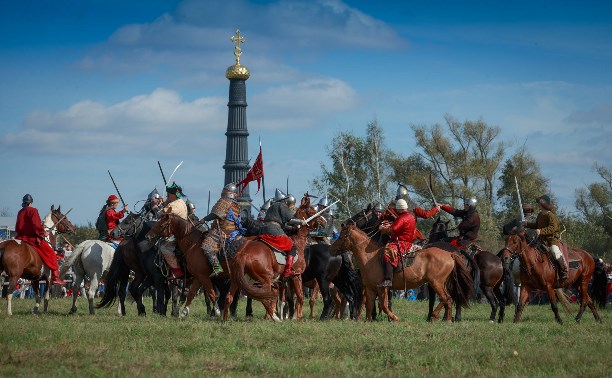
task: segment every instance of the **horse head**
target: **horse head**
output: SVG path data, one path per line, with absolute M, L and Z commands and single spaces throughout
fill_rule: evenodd
M 68 219 L 65 214 L 62 214 L 60 205 L 56 210 L 52 204 L 51 209 L 51 213 L 52 219 L 54 223 L 58 233 L 75 234 L 76 232 L 76 228 Z
M 173 232 L 173 228 L 172 221 L 174 217 L 170 213 L 166 213 L 161 216 L 158 221 L 145 236 L 148 241 L 157 237 L 169 237 Z
M 433 242 L 441 240 L 448 237 L 448 225 L 450 222 L 450 220 L 446 221 L 442 221 L 441 217 L 438 217 L 432 226 L 429 236 L 429 242 Z
M 339 237 L 334 241 L 330 247 L 330 256 L 336 256 L 349 250 L 352 244 L 350 238 L 351 232 L 355 229 L 356 225 L 355 223 L 342 224 L 342 228 Z

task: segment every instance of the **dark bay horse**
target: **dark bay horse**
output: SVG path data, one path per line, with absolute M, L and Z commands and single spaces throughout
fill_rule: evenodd
M 514 323 L 519 322 L 524 308 L 528 300 L 530 292 L 536 289 L 545 290 L 549 297 L 553 313 L 557 322 L 562 323 L 558 310 L 557 303 L 558 298 L 555 294 L 555 289 L 574 287 L 580 295 L 580 308 L 575 320 L 579 323 L 587 305 L 590 309 L 596 321 L 602 322 L 589 294 L 588 286 L 595 271 L 595 260 L 589 253 L 581 249 L 575 248 L 569 249 L 569 278 L 563 282 L 558 282 L 557 273 L 553 262 L 549 259 L 548 255 L 527 242 L 524 228 L 515 219 L 513 227 L 504 226 L 504 231 L 509 230 L 506 237 L 504 250 L 513 256 L 517 256 L 520 261 L 520 268 L 521 286 L 519 302 L 516 308 Z M 601 302 L 607 299 L 597 296 L 596 301 Z M 607 282 L 599 279 L 594 282 Z M 603 292 L 598 290 L 593 293 Z
M 38 252 L 29 244 L 19 240 L 12 239 L 0 242 L 0 271 L 3 270 L 7 273 L 9 281 L 7 300 L 8 304 L 7 314 L 12 316 L 12 298 L 17 282 L 21 278 L 31 280 L 31 284 L 36 296 L 36 301 L 35 306 L 32 310 L 33 314 L 38 314 L 41 300 L 40 285 L 40 280 L 46 283 L 43 294 L 44 298 L 44 313 L 48 310 L 49 295 L 51 272 L 48 266 L 44 264 Z M 61 207 L 55 208 L 51 205 L 51 211 L 42 221 L 44 227 L 48 229 L 51 228 L 59 234 L 70 233 L 74 233 L 76 228 L 72 224 L 61 211 Z M 55 233 L 49 232 L 49 237 L 54 236 L 50 242 L 53 248 L 55 245 Z
M 453 301 L 459 306 L 467 306 L 469 297 L 473 291 L 473 281 L 460 256 L 449 253 L 439 248 L 433 246 L 417 251 L 413 264 L 404 268 L 402 272 L 394 272 L 392 289 L 410 289 L 419 287 L 426 283 L 433 288 L 440 298 L 440 302 L 433 312 L 428 315 L 428 319 L 437 319 L 442 308 L 445 307 L 445 320 L 452 321 L 452 305 Z M 351 251 L 360 269 L 363 284 L 366 289 L 366 312 L 367 320 L 372 320 L 372 312 L 374 305 L 374 299 L 378 293 L 381 309 L 392 320 L 396 321 L 400 319 L 388 309 L 387 298 L 387 289 L 376 286 L 383 280 L 383 271 L 381 263 L 383 247 L 353 224 L 343 225 L 340 236 L 332 245 L 331 249 L 336 252 Z
M 139 316 L 146 316 L 146 310 L 142 300 L 144 291 L 152 286 L 155 290 L 155 308 L 159 314 L 166 315 L 168 300 L 170 296 L 170 289 L 165 276 L 157 263 L 157 252 L 153 244 L 144 239 L 150 228 L 149 222 L 145 222 L 142 213 L 131 213 L 122 220 L 112 232 L 112 237 L 116 239 L 124 238 L 115 251 L 112 261 L 105 278 L 106 290 L 96 308 L 106 308 L 111 306 L 118 296 L 120 301 L 118 311 L 119 315 L 126 316 L 125 306 L 126 288 L 128 288 L 136 303 Z M 130 270 L 134 272 L 134 278 L 128 287 Z
M 485 296 L 491 307 L 490 321 L 494 322 L 496 317 L 498 306 L 499 308 L 499 314 L 498 323 L 503 322 L 505 314 L 505 306 L 514 302 L 514 283 L 512 277 L 512 272 L 504 265 L 499 257 L 487 251 L 481 250 L 477 250 L 472 256 L 477 268 L 478 278 L 475 282 Z M 452 253 L 461 253 L 458 247 L 453 246 L 449 243 L 441 243 L 440 241 L 448 238 L 448 222 L 443 222 L 439 217 L 432 226 L 428 242 L 440 247 Z M 455 320 L 461 321 L 461 308 L 456 308 Z

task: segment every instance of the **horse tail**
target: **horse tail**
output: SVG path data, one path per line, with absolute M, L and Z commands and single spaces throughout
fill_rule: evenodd
M 472 255 L 463 250 L 460 250 L 462 255 L 466 257 L 471 267 L 472 277 L 474 284 L 474 290 L 477 291 L 480 286 L 480 269 L 478 265 L 474 259 Z
M 240 255 L 236 255 L 236 267 L 235 272 L 237 281 L 239 288 L 243 290 L 246 295 L 252 298 L 260 301 L 265 300 L 276 299 L 278 295 L 274 290 L 268 291 L 250 284 L 246 279 L 245 274 L 245 266 L 244 257 Z
M 60 269 L 59 277 L 63 277 L 69 269 L 81 255 L 85 249 L 85 245 L 87 244 L 87 241 L 85 241 L 76 246 L 76 247 L 73 252 L 68 259 L 65 260 Z
M 564 310 L 568 315 L 572 314 L 570 306 L 570 302 L 568 297 L 565 293 L 563 289 L 559 288 L 558 287 L 555 291 L 557 298 L 562 305 L 564 309 Z
M 591 291 L 590 295 L 595 302 L 601 309 L 605 309 L 607 298 L 606 289 L 607 291 L 607 277 L 604 265 L 599 259 L 593 258 L 595 262 L 595 269 L 593 275 L 593 279 L 591 287 Z
M 507 264 L 502 264 L 503 268 L 503 283 L 504 289 L 502 294 L 506 304 L 508 305 L 512 304 L 516 305 L 517 301 L 514 288 L 514 283 L 513 274 L 511 269 L 511 265 Z
M 469 306 L 469 298 L 474 294 L 474 282 L 470 273 L 463 261 L 461 256 L 453 253 L 450 254 L 455 262 L 454 267 L 446 282 L 446 287 L 457 306 L 468 308 Z
M 118 295 L 118 291 L 122 282 L 128 282 L 130 270 L 123 259 L 123 248 L 118 248 L 114 253 L 112 261 L 105 278 L 105 291 L 100 301 L 96 306 L 96 308 L 107 308 L 113 305 Z

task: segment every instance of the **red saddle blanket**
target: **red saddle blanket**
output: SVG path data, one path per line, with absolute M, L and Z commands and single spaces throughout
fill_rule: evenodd
M 275 235 L 263 234 L 259 236 L 260 240 L 268 245 L 274 249 L 285 252 L 290 252 L 293 246 L 293 242 L 288 236 L 284 235 Z

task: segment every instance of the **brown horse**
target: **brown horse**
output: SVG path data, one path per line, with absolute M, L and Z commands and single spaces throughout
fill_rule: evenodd
M 445 320 L 451 321 L 453 300 L 460 306 L 467 307 L 469 298 L 473 290 L 473 281 L 460 256 L 454 254 L 450 254 L 444 250 L 436 247 L 428 247 L 417 252 L 413 263 L 402 271 L 394 273 L 392 289 L 400 290 L 417 288 L 426 283 L 433 288 L 440 298 L 440 302 L 433 312 L 428 315 L 428 319 L 437 319 L 442 308 L 445 307 Z M 352 251 L 360 270 L 363 285 L 366 291 L 366 314 L 367 320 L 372 320 L 372 312 L 376 295 L 378 293 L 381 310 L 392 320 L 399 322 L 399 318 L 388 308 L 387 290 L 376 286 L 383 280 L 383 272 L 381 263 L 383 247 L 371 238 L 354 224 L 344 225 L 339 237 L 332 245 L 332 251 L 339 252 L 348 250 Z
M 569 249 L 569 258 L 570 266 L 568 279 L 560 284 L 557 279 L 557 274 L 553 264 L 546 254 L 528 244 L 523 227 L 506 236 L 504 249 L 520 259 L 521 266 L 520 270 L 521 286 L 519 302 L 516 307 L 514 322 L 519 322 L 524 308 L 528 300 L 530 292 L 535 289 L 545 290 L 549 297 L 553 313 L 557 322 L 562 323 L 558 310 L 557 299 L 564 301 L 562 297 L 558 298 L 555 294 L 555 289 L 572 287 L 578 291 L 581 299 L 580 308 L 575 320 L 579 323 L 587 305 L 591 310 L 596 321 L 601 323 L 601 319 L 588 292 L 588 286 L 595 269 L 595 262 L 592 256 L 586 251 L 575 248 Z M 579 266 L 574 269 L 575 262 Z
M 9 279 L 8 293 L 7 297 L 8 303 L 7 315 L 12 315 L 12 298 L 18 279 L 22 278 L 30 280 L 36 296 L 36 301 L 35 306 L 32 310 L 33 314 L 38 314 L 41 300 L 39 281 L 43 281 L 46 283 L 43 294 L 44 298 L 44 313 L 48 310 L 50 280 L 51 276 L 51 270 L 43 262 L 39 254 L 30 244 L 17 240 L 12 239 L 0 242 L 0 270 L 4 270 L 7 274 Z M 75 228 L 72 224 L 61 211 L 61 207 L 55 208 L 51 205 L 51 212 L 43 220 L 43 226 L 49 230 L 49 235 L 54 247 L 56 239 L 55 230 L 59 234 L 75 232 Z
M 231 265 L 231 280 L 230 289 L 226 297 L 224 313 L 224 320 L 227 320 L 229 307 L 233 301 L 233 295 L 239 287 L 248 296 L 259 301 L 264 305 L 266 312 L 265 318 L 281 321 L 275 311 L 275 303 L 279 296 L 278 286 L 274 281 L 279 278 L 284 269 L 284 264 L 279 264 L 274 254 L 268 245 L 258 240 L 246 240 L 236 253 Z M 301 227 L 296 232 L 289 235 L 297 249 L 298 257 L 293 266 L 294 270 L 297 274 L 287 278 L 293 287 L 297 299 L 294 318 L 303 319 L 302 309 L 304 300 L 301 278 L 300 274 L 304 271 L 305 267 L 304 249 L 306 244 L 309 227 Z M 306 219 L 306 215 L 313 211 L 300 208 L 296 212 L 296 218 Z M 246 279 L 245 273 L 258 283 L 252 286 Z

